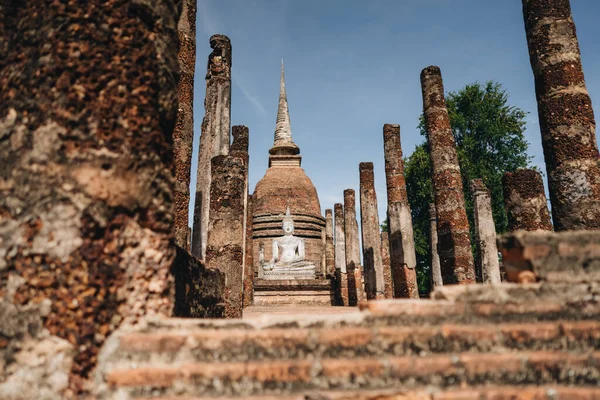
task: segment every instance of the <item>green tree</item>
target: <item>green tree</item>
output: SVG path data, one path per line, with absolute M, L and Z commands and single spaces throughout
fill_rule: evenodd
M 455 138 L 465 193 L 466 209 L 470 224 L 473 230 L 473 208 L 472 199 L 468 191 L 470 179 L 481 178 L 491 192 L 493 214 L 497 232 L 502 233 L 506 232 L 508 223 L 503 204 L 502 185 L 502 176 L 505 172 L 527 167 L 531 159 L 527 154 L 528 143 L 524 137 L 526 112 L 508 103 L 508 95 L 499 83 L 490 81 L 483 85 L 479 83 L 469 84 L 457 92 L 450 92 L 445 96 L 453 133 Z M 429 205 L 433 200 L 429 154 L 426 140 L 405 160 L 405 168 L 408 196 L 412 211 L 417 255 L 419 284 L 422 291 L 429 291 L 429 254 Z M 421 134 L 426 137 L 424 118 L 421 115 L 419 127 Z

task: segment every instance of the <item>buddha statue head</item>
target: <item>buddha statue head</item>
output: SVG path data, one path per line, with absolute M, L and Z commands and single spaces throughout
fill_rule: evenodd
M 284 232 L 284 236 L 292 236 L 294 232 L 294 222 L 291 216 L 289 207 L 287 207 L 286 212 L 286 214 L 283 219 L 282 224 L 282 228 Z

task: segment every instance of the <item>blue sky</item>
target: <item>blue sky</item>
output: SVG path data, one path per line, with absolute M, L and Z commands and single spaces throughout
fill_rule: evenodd
M 250 130 L 250 187 L 252 191 L 267 169 L 269 149 L 273 143 L 279 88 L 280 58 L 285 60 L 286 82 L 293 137 L 301 150 L 303 167 L 317 188 L 323 210 L 343 201 L 343 189 L 359 187 L 358 163 L 365 161 L 373 161 L 380 216 L 385 216 L 386 199 L 382 130 L 384 123 L 400 123 L 403 151 L 407 157 L 423 139 L 417 129 L 422 103 L 419 75 L 422 69 L 430 65 L 441 66 L 446 91 L 458 90 L 468 83 L 492 80 L 500 82 L 508 92 L 510 103 L 529 112 L 526 135 L 534 164 L 545 171 L 542 152 L 532 71 L 529 62 L 520 0 L 198 0 L 196 77 L 194 111 L 195 127 L 191 193 L 195 192 L 196 159 L 202 118 L 207 56 L 210 52 L 209 37 L 215 33 L 227 34 L 232 41 L 232 125 L 247 125 Z M 600 114 L 600 38 L 600 0 L 571 0 L 574 18 L 577 28 L 586 80 L 597 118 Z

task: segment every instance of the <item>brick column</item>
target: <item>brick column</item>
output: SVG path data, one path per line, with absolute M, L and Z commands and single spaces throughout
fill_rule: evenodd
M 360 180 L 360 201 L 363 260 L 365 279 L 365 289 L 368 299 L 384 298 L 384 276 L 382 259 L 381 254 L 381 245 L 379 219 L 377 207 L 377 201 L 374 183 L 373 162 L 363 162 L 359 164 Z
M 0 216 L 0 301 L 2 333 L 0 357 L 0 382 L 11 382 L 15 394 L 24 398 L 88 398 L 85 388 L 106 337 L 122 322 L 133 323 L 145 315 L 171 316 L 174 308 L 174 288 L 171 270 L 176 252 L 173 240 L 173 156 L 172 135 L 177 116 L 178 54 L 177 24 L 180 8 L 177 1 L 159 0 L 134 8 L 128 1 L 121 5 L 99 0 L 90 0 L 84 3 L 3 2 L 0 6 Z M 33 385 L 31 377 L 39 374 Z
M 362 282 L 362 269 L 360 259 L 360 245 L 358 224 L 356 216 L 355 191 L 352 189 L 346 189 L 344 192 L 344 218 L 346 246 L 345 248 L 346 262 L 348 275 L 349 299 L 349 305 L 353 306 L 365 297 Z
M 509 231 L 523 230 L 532 231 L 540 229 L 552 231 L 552 225 L 548 208 L 541 174 L 535 170 L 529 169 L 518 169 L 514 172 L 508 172 L 504 174 L 502 182 L 505 208 L 507 213 L 509 226 Z
M 248 193 L 248 187 L 249 155 L 248 151 L 249 147 L 249 130 L 246 126 L 240 125 L 232 126 L 232 134 L 233 140 L 230 149 L 230 156 L 242 159 L 246 168 L 244 179 L 245 184 L 244 189 L 244 224 L 243 228 L 245 233 L 245 237 L 243 247 L 244 256 L 243 260 L 244 282 L 244 297 L 244 308 L 252 303 L 252 284 L 253 280 L 252 269 L 253 260 L 252 251 L 252 213 L 249 208 L 250 204 L 250 197 Z
M 440 69 L 434 65 L 423 70 L 421 74 L 424 113 L 429 145 L 432 168 L 434 195 L 437 213 L 438 253 L 440 258 L 443 280 L 445 284 L 466 284 L 475 282 L 474 263 L 471 248 L 468 219 L 465 210 L 463 188 L 454 139 L 445 102 L 443 82 Z
M 383 129 L 385 164 L 388 205 L 387 209 L 390 244 L 389 249 L 394 290 L 394 298 L 419 298 L 416 275 L 416 259 L 411 210 L 408 202 L 404 172 L 404 165 L 402 154 L 399 125 L 385 124 Z
M 173 192 L 174 212 L 174 229 L 175 241 L 178 246 L 189 251 L 188 222 L 190 191 L 189 191 L 191 167 L 193 140 L 193 105 L 196 38 L 196 0 L 184 0 L 182 12 L 178 23 L 180 82 L 179 80 L 178 95 L 179 105 L 176 124 L 173 133 L 173 144 L 175 187 Z
M 430 222 L 430 255 L 431 275 L 432 291 L 439 287 L 443 286 L 443 281 L 442 276 L 439 256 L 437 250 L 438 243 L 437 230 L 437 220 L 436 213 L 435 204 L 431 203 L 429 206 Z
M 554 225 L 556 231 L 569 230 L 600 229 L 600 156 L 597 145 L 594 115 L 591 101 L 585 83 L 575 25 L 571 15 L 570 2 L 566 0 L 523 0 L 523 11 L 531 64 L 534 74 L 543 149 L 548 178 Z
M 394 297 L 393 295 L 394 293 L 392 281 L 392 273 L 390 263 L 390 251 L 389 232 L 381 232 L 381 250 L 382 260 L 384 272 L 384 296 L 386 299 L 390 299 Z
M 211 159 L 218 155 L 225 155 L 229 154 L 230 139 L 231 77 L 231 60 L 232 50 L 229 38 L 220 34 L 210 37 L 210 45 L 213 51 L 209 56 L 206 76 L 205 115 L 202 123 L 198 158 L 197 177 L 192 237 L 192 254 L 202 260 L 206 252 L 209 217 L 211 182 Z
M 496 239 L 496 233 L 492 210 L 490 193 L 481 179 L 475 179 L 470 181 L 470 189 L 473 197 L 474 215 L 475 230 L 477 243 L 478 258 L 481 274 L 482 283 L 497 284 L 501 282 L 500 269 Z
M 344 218 L 344 211 L 342 203 L 336 203 L 334 206 L 335 240 L 335 269 L 346 273 L 345 243 Z
M 209 226 L 206 259 L 207 268 L 217 269 L 226 275 L 225 296 L 225 318 L 241 318 L 243 306 L 242 296 L 243 292 L 243 263 L 244 255 L 243 250 L 246 233 L 244 229 L 244 208 L 246 167 L 243 159 L 239 157 L 221 155 L 213 158 L 211 162 L 211 174 L 213 178 L 211 186 L 210 222 Z
M 326 271 L 325 275 L 330 277 L 334 276 L 335 272 L 335 252 L 334 248 L 333 227 L 333 213 L 331 209 L 325 209 L 326 223 Z
M 246 219 L 245 230 L 246 234 L 245 238 L 244 269 L 244 292 L 243 296 L 244 308 L 253 304 L 254 267 L 254 262 L 252 248 L 253 250 L 253 228 L 252 224 L 253 214 L 253 206 L 252 195 L 247 194 Z
M 342 303 L 339 305 L 349 306 L 348 291 L 348 284 L 345 251 L 345 246 L 344 213 L 343 205 L 337 202 L 334 206 L 335 238 L 335 273 L 339 298 Z

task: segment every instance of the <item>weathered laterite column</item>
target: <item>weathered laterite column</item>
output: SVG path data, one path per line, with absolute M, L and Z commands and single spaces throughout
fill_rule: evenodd
M 352 189 L 346 189 L 344 192 L 344 212 L 345 240 L 345 249 L 346 263 L 348 275 L 349 305 L 353 306 L 365 297 L 362 282 L 362 269 L 360 259 L 360 244 L 358 224 L 356 216 L 355 191 Z
M 242 159 L 246 168 L 245 174 L 244 203 L 244 230 L 245 234 L 243 250 L 244 254 L 243 269 L 244 273 L 243 294 L 244 308 L 252 304 L 253 286 L 253 280 L 252 267 L 253 263 L 252 246 L 252 212 L 250 208 L 250 195 L 248 194 L 249 184 L 249 130 L 246 126 L 240 125 L 232 126 L 232 135 L 233 139 L 230 150 L 230 156 L 234 157 L 238 157 Z
M 174 212 L 174 229 L 175 241 L 178 246 L 189 251 L 188 222 L 190 192 L 189 188 L 190 182 L 193 141 L 193 104 L 196 37 L 196 0 L 183 0 L 183 8 L 178 24 L 180 79 L 178 89 L 179 105 L 176 124 L 173 133 L 173 144 L 175 187 L 173 192 Z
M 331 209 L 325 209 L 326 225 L 326 275 L 332 277 L 334 276 L 335 272 L 335 251 L 334 247 L 333 224 L 333 213 Z
M 394 293 L 392 281 L 392 273 L 390 263 L 390 254 L 389 250 L 390 246 L 389 239 L 389 232 L 381 232 L 381 250 L 382 260 L 384 272 L 384 296 L 386 299 L 390 299 L 394 297 L 393 295 Z
M 244 308 L 253 304 L 254 271 L 254 261 L 252 249 L 253 247 L 253 230 L 252 226 L 253 206 L 252 195 L 247 194 L 246 219 L 245 229 L 246 235 L 245 239 L 244 268 L 244 291 L 243 296 Z
M 439 256 L 437 250 L 438 241 L 437 232 L 437 221 L 435 204 L 431 203 L 429 206 L 430 224 L 430 254 L 431 276 L 432 289 L 443 286 L 443 281 L 442 276 Z
M 363 257 L 365 280 L 365 289 L 368 299 L 379 299 L 384 298 L 384 276 L 382 259 L 381 254 L 381 245 L 379 219 L 377 207 L 377 201 L 374 183 L 373 162 L 363 162 L 359 164 L 360 180 L 360 202 Z
M 221 155 L 213 158 L 211 165 L 211 172 L 213 179 L 211 186 L 210 222 L 209 226 L 206 259 L 207 268 L 217 269 L 225 274 L 226 278 L 225 293 L 225 311 L 224 316 L 228 318 L 241 318 L 243 306 L 243 270 L 244 254 L 243 250 L 246 234 L 244 227 L 244 199 L 246 194 L 245 187 L 245 177 L 247 172 L 244 160 L 239 157 Z
M 504 174 L 502 182 L 505 207 L 507 213 L 509 226 L 510 231 L 522 230 L 533 231 L 538 229 L 552 231 L 552 225 L 547 205 L 547 200 L 545 195 L 542 177 L 540 173 L 531 169 L 518 169 L 514 172 L 508 172 Z
M 554 225 L 555 231 L 591 229 L 600 229 L 600 156 L 596 140 L 596 129 L 592 104 L 585 83 L 575 25 L 571 15 L 570 2 L 566 0 L 523 0 L 523 11 L 531 64 L 534 74 L 543 149 L 548 178 Z
M 342 203 L 335 203 L 334 206 L 335 239 L 335 269 L 342 271 L 344 274 L 346 271 L 345 246 L 344 218 L 344 211 Z
M 198 159 L 197 177 L 192 238 L 192 254 L 203 260 L 206 252 L 209 217 L 211 181 L 211 159 L 218 155 L 225 155 L 229 154 L 230 140 L 231 75 L 232 48 L 228 37 L 217 34 L 210 37 L 210 45 L 213 51 L 209 56 L 206 77 L 205 114 L 202 123 Z
M 345 250 L 344 210 L 342 203 L 336 203 L 334 206 L 335 240 L 335 273 L 339 300 L 341 301 L 341 305 L 348 306 L 349 302 L 348 295 L 348 285 Z
M 500 269 L 496 239 L 496 233 L 492 210 L 490 193 L 481 179 L 473 179 L 470 183 L 470 189 L 473 197 L 474 215 L 475 230 L 477 243 L 478 258 L 481 274 L 482 283 L 497 284 L 501 282 Z
M 462 181 L 454 139 L 445 102 L 443 82 L 439 67 L 431 66 L 422 71 L 421 78 L 424 114 L 431 160 L 434 195 L 437 215 L 438 251 L 444 284 L 466 284 L 475 282 L 474 260 L 472 256 L 468 221 L 465 209 Z
M 400 125 L 385 124 L 383 128 L 385 166 L 388 204 L 387 209 L 390 246 L 389 250 L 395 298 L 419 298 L 416 274 L 416 258 L 411 211 L 407 195 L 400 136 Z
M 174 287 L 171 272 L 176 251 L 173 243 L 173 130 L 177 115 L 178 55 L 177 23 L 181 6 L 177 0 L 158 0 L 137 5 L 91 0 L 84 3 L 1 2 L 0 7 L 0 226 L 0 302 L 2 334 L 0 340 L 0 392 L 26 399 L 53 398 L 88 398 L 84 388 L 96 365 L 98 350 L 108 335 L 123 322 L 134 323 L 145 315 L 171 316 L 174 306 Z

